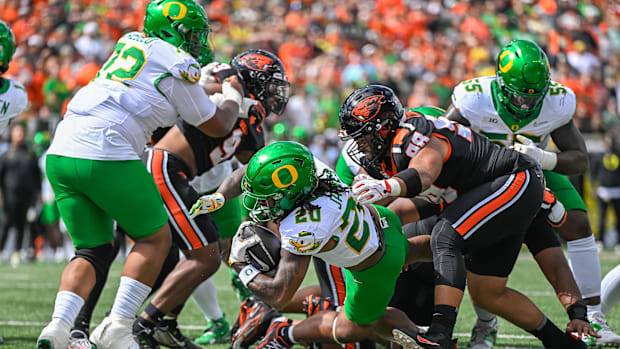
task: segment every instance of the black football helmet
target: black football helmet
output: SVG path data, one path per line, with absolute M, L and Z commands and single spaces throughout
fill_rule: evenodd
M 388 149 L 400 122 L 404 116 L 404 110 L 399 100 L 389 87 L 381 85 L 369 85 L 355 91 L 347 97 L 339 112 L 339 119 L 341 127 L 340 138 L 345 141 L 351 139 L 355 140 L 346 150 L 351 159 L 367 170 L 371 176 L 378 177 L 379 166 Z
M 243 52 L 235 56 L 231 62 L 231 66 L 239 72 L 245 81 L 245 86 L 249 94 L 255 99 L 261 102 L 266 109 L 267 113 L 272 112 L 280 115 L 283 111 L 288 101 L 290 84 L 287 80 L 284 66 L 277 56 L 267 51 L 259 49 L 252 49 Z

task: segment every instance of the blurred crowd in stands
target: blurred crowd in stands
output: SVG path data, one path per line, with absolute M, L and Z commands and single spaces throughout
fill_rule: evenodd
M 271 140 L 292 139 L 310 145 L 314 153 L 333 165 L 339 154 L 337 133 L 339 107 L 344 98 L 354 89 L 372 82 L 379 82 L 392 86 L 406 106 L 434 105 L 445 108 L 449 105 L 452 88 L 459 82 L 477 76 L 494 74 L 495 60 L 500 47 L 512 39 L 522 38 L 534 40 L 547 52 L 552 69 L 551 78 L 574 89 L 578 100 L 575 121 L 585 136 L 602 140 L 604 133 L 620 126 L 620 3 L 613 0 L 493 0 L 486 1 L 425 0 L 203 0 L 211 25 L 211 37 L 218 61 L 228 61 L 237 53 L 250 48 L 261 48 L 277 53 L 285 65 L 292 88 L 289 103 L 282 117 L 269 117 L 265 124 Z M 10 24 L 16 37 L 18 48 L 7 74 L 27 86 L 31 106 L 19 117 L 26 125 L 28 139 L 32 139 L 37 131 L 53 131 L 68 101 L 77 89 L 89 82 L 113 49 L 116 40 L 127 31 L 141 30 L 147 0 L 0 0 L 0 19 Z

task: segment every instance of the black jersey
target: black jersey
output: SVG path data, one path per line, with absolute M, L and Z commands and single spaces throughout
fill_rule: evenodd
M 196 161 L 197 173 L 196 175 L 200 175 L 219 163 L 229 159 L 238 151 L 245 150 L 252 151 L 256 151 L 265 146 L 264 134 L 262 123 L 265 113 L 264 109 L 260 103 L 251 107 L 248 113 L 249 117 L 238 119 L 232 131 L 227 135 L 223 137 L 216 138 L 208 136 L 198 129 L 181 119 L 178 120 L 176 124 L 179 128 L 187 140 L 193 152 Z
M 414 111 L 406 113 L 406 119 L 401 122 L 392 142 L 391 151 L 381 165 L 384 172 L 390 177 L 403 170 L 407 169 L 411 160 L 429 141 L 431 136 L 436 136 L 446 141 L 450 146 L 450 150 L 444 161 L 441 173 L 431 187 L 418 196 L 434 204 L 448 204 L 452 202 L 458 197 L 458 193 L 463 193 L 483 183 L 488 182 L 500 176 L 514 173 L 537 166 L 536 160 L 510 149 L 501 147 L 488 141 L 486 137 L 473 132 L 467 127 L 443 118 L 430 117 Z

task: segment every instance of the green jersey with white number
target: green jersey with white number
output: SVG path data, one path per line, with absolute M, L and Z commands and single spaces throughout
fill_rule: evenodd
M 488 76 L 465 81 L 456 86 L 452 94 L 452 103 L 461 115 L 469 121 L 471 129 L 485 136 L 494 142 L 504 146 L 509 146 L 515 143 L 517 134 L 523 135 L 534 141 L 539 147 L 543 148 L 547 146 L 551 133 L 558 128 L 567 124 L 572 118 L 576 109 L 576 96 L 570 88 L 552 81 L 538 116 L 528 121 L 517 123 L 511 115 L 499 115 L 495 107 L 490 83 L 495 80 L 495 76 Z
M 200 67 L 197 61 L 189 54 L 158 38 L 148 37 L 137 31 L 125 35 L 118 41 L 112 55 L 104 64 L 93 80 L 79 91 L 69 104 L 67 113 L 57 129 L 49 154 L 87 159 L 104 160 L 127 160 L 138 159 L 154 130 L 159 127 L 172 126 L 179 115 L 192 125 L 197 126 L 212 117 L 215 112 L 215 106 L 197 83 L 200 78 Z M 187 95 L 190 90 L 194 96 L 195 89 L 200 89 L 199 99 L 181 103 L 180 93 Z

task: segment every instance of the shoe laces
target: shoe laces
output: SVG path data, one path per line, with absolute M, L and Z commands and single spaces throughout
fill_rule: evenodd
M 89 340 L 85 332 L 78 330 L 72 330 L 69 338 L 68 349 L 88 349 L 95 348 Z

